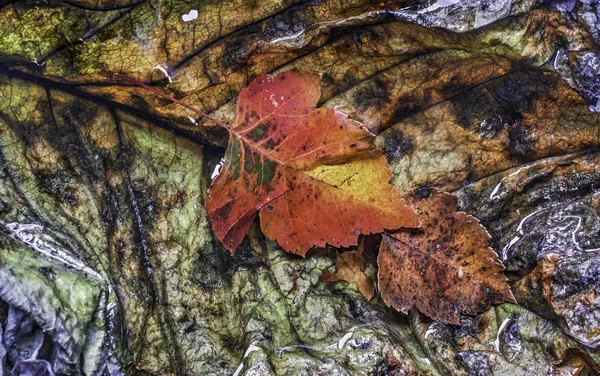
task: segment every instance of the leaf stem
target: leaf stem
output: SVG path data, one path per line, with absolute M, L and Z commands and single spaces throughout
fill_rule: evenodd
M 230 127 L 216 118 L 189 105 L 167 94 L 162 91 L 148 85 L 140 81 L 126 75 L 117 72 L 116 77 L 119 79 L 123 79 L 152 92 L 172 102 L 180 105 L 190 110 L 199 115 L 215 122 L 221 126 L 227 129 Z

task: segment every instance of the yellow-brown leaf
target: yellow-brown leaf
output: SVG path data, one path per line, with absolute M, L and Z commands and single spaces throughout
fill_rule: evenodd
M 386 304 L 406 314 L 413 306 L 429 317 L 448 323 L 460 324 L 460 313 L 472 315 L 485 310 L 491 305 L 506 302 L 516 302 L 503 273 L 504 267 L 493 250 L 488 245 L 490 236 L 476 218 L 463 212 L 457 212 L 457 198 L 452 195 L 436 191 L 422 191 L 411 196 L 408 201 L 421 219 L 423 226 L 419 229 L 384 234 L 378 259 L 378 285 L 383 299 Z

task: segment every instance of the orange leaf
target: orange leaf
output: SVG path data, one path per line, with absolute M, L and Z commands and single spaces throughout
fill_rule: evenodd
M 369 301 L 374 295 L 374 280 L 363 273 L 363 267 L 365 263 L 365 259 L 363 253 L 364 242 L 359 245 L 359 250 L 340 253 L 337 255 L 336 264 L 337 273 L 331 273 L 327 270 L 323 270 L 322 280 L 326 282 L 333 282 L 342 280 L 349 282 L 355 282 L 363 296 Z
M 320 98 L 319 77 L 313 74 L 286 72 L 274 77 L 264 76 L 256 79 L 239 94 L 237 121 L 232 125 L 227 127 L 230 137 L 222 172 L 215 180 L 206 201 L 206 206 L 215 234 L 232 253 L 240 244 L 256 215 L 260 211 L 261 229 L 266 236 L 277 241 L 287 251 L 304 255 L 310 247 L 330 245 L 337 247 L 345 247 L 356 244 L 359 235 L 406 227 L 417 227 L 419 222 L 413 211 L 407 207 L 389 182 L 391 174 L 384 156 L 371 145 L 372 134 L 340 112 L 330 108 L 312 109 Z
M 516 302 L 503 273 L 504 267 L 493 250 L 488 245 L 490 236 L 476 218 L 463 212 L 457 212 L 457 198 L 450 194 L 434 191 L 424 197 L 416 193 L 410 199 L 410 203 L 423 222 L 421 229 L 402 231 L 384 235 L 378 259 L 378 283 L 382 298 L 387 305 L 406 313 L 414 306 L 427 316 L 447 323 L 460 324 L 460 313 L 474 315 L 489 308 L 491 304 L 498 304 L 504 302 Z

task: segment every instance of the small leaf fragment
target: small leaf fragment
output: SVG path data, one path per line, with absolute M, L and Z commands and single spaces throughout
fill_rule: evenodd
M 365 261 L 362 250 L 362 247 L 359 246 L 359 250 L 354 251 L 339 253 L 336 260 L 337 273 L 331 273 L 327 270 L 324 270 L 322 278 L 323 282 L 333 282 L 343 280 L 351 283 L 355 282 L 363 296 L 369 301 L 374 295 L 374 280 L 363 273 L 363 268 Z
M 387 305 L 406 313 L 414 306 L 430 318 L 452 324 L 460 324 L 460 313 L 474 315 L 487 309 L 493 304 L 516 301 L 503 273 L 504 267 L 493 250 L 488 245 L 490 235 L 475 217 L 462 212 L 457 212 L 457 196 L 437 191 L 429 191 L 424 195 L 415 192 L 407 201 L 413 208 L 422 221 L 422 228 L 384 234 L 378 258 L 378 284 L 382 298 Z
M 313 109 L 320 97 L 319 75 L 287 71 L 274 77 L 268 76 L 259 77 L 240 93 L 238 100 L 238 115 L 235 123 L 227 127 L 230 137 L 221 174 L 216 178 L 206 200 L 206 206 L 215 234 L 232 253 L 240 244 L 258 212 L 260 212 L 261 229 L 266 236 L 277 241 L 286 251 L 304 255 L 313 246 L 347 247 L 356 244 L 359 235 L 377 233 L 390 229 L 419 226 L 418 218 L 389 183 L 392 176 L 384 156 L 371 145 L 372 134 L 359 124 L 340 112 L 330 108 Z

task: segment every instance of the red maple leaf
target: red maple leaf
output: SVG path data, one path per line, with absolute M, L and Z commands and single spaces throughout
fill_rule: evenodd
M 377 233 L 384 230 L 418 226 L 418 219 L 390 184 L 391 174 L 384 156 L 371 145 L 372 134 L 342 113 L 330 108 L 313 109 L 320 97 L 319 76 L 305 73 L 286 72 L 274 77 L 264 76 L 256 79 L 239 94 L 237 121 L 227 127 L 230 137 L 223 170 L 215 180 L 206 200 L 206 206 L 216 235 L 232 253 L 242 240 L 258 212 L 263 233 L 280 244 L 287 251 L 303 255 L 310 247 L 330 245 L 337 247 L 355 245 L 359 234 Z

